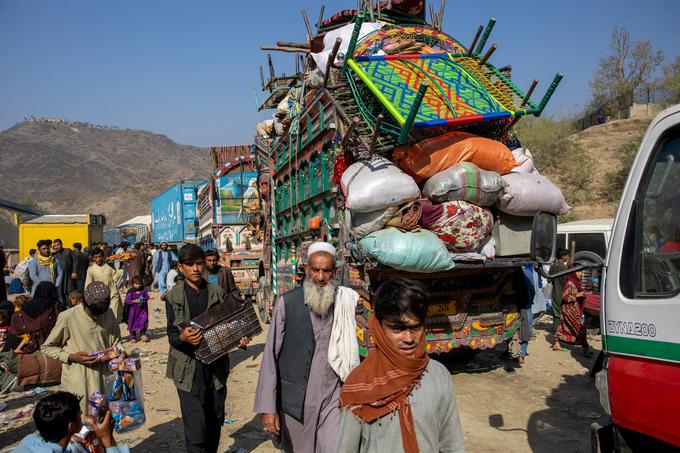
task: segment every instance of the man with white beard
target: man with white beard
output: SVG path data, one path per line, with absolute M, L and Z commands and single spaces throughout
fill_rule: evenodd
M 275 305 L 261 365 L 253 411 L 262 414 L 264 429 L 272 435 L 275 446 L 285 452 L 308 453 L 333 451 L 340 425 L 339 394 L 342 381 L 359 362 L 354 315 L 358 294 L 352 290 L 338 285 L 334 280 L 336 250 L 330 243 L 315 242 L 308 249 L 307 277 L 302 286 L 285 293 Z

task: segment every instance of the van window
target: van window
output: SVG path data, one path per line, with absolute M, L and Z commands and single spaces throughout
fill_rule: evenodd
M 566 241 L 566 234 L 564 233 L 560 233 L 556 235 L 556 247 L 557 249 L 562 248 L 567 248 Z
M 643 297 L 668 297 L 680 293 L 680 128 L 676 127 L 663 136 L 643 177 L 641 188 L 638 198 L 639 202 L 638 217 L 635 225 L 640 233 L 635 235 L 636 241 L 636 293 Z
M 595 253 L 604 259 L 606 255 L 606 247 L 607 247 L 605 235 L 602 231 L 598 233 L 569 233 L 569 244 L 567 244 L 567 249 L 571 249 L 571 243 L 575 241 L 575 252 L 587 251 Z

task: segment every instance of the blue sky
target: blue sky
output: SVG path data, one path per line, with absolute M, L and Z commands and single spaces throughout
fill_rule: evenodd
M 181 143 L 203 146 L 251 143 L 256 122 L 271 116 L 271 112 L 256 112 L 253 87 L 260 97 L 258 65 L 266 63 L 266 54 L 258 49 L 261 44 L 275 44 L 277 40 L 304 41 L 305 30 L 300 11 L 304 8 L 315 23 L 322 1 L 270 1 L 80 0 L 0 0 L 0 131 L 9 128 L 29 115 L 55 117 L 162 133 Z M 467 46 L 479 25 L 485 24 L 493 15 L 498 21 L 490 40 L 499 46 L 491 61 L 498 66 L 512 64 L 514 82 L 525 90 L 534 77 L 540 80 L 534 97 L 541 97 L 556 71 L 566 75 L 544 114 L 561 115 L 578 111 L 589 100 L 589 81 L 599 58 L 608 53 L 610 32 L 615 25 L 626 25 L 634 40 L 649 40 L 670 59 L 680 54 L 680 2 L 675 0 L 565 1 L 449 1 L 444 15 L 444 30 Z M 355 0 L 326 0 L 326 17 L 335 12 L 356 5 Z M 292 54 L 274 54 L 276 70 L 290 72 L 293 60 Z

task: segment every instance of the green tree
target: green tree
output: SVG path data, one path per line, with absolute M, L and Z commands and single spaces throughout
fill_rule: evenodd
M 601 58 L 595 71 L 593 79 L 590 83 L 593 99 L 592 103 L 596 106 L 605 106 L 614 111 L 624 108 L 632 104 L 635 89 L 649 82 L 652 75 L 665 58 L 662 50 L 655 50 L 650 41 L 642 41 L 632 42 L 628 28 L 616 26 L 612 32 L 610 45 L 611 49 L 611 54 Z
M 663 67 L 663 76 L 661 79 L 661 86 L 670 94 L 669 103 L 675 103 L 680 102 L 680 54 L 671 63 Z

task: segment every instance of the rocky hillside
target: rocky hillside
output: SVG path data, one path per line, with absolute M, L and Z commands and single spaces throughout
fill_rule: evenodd
M 607 201 L 603 193 L 611 189 L 607 187 L 606 174 L 620 170 L 622 149 L 629 143 L 640 139 L 649 125 L 651 119 L 637 119 L 632 119 L 612 121 L 601 125 L 593 126 L 570 136 L 570 140 L 579 145 L 587 155 L 590 163 L 590 181 L 585 188 L 587 195 L 577 204 L 573 204 L 570 216 L 572 220 L 583 219 L 610 218 L 615 216 L 618 206 L 618 202 Z M 555 175 L 555 179 L 559 181 L 559 176 Z
M 145 131 L 98 127 L 83 123 L 60 120 L 33 120 L 20 123 L 0 134 L 0 173 L 2 180 L 0 187 L 0 197 L 18 202 L 35 202 L 51 213 L 105 213 L 108 225 L 115 225 L 132 217 L 149 213 L 149 203 L 152 198 L 178 179 L 205 177 L 210 173 L 211 160 L 207 149 L 177 144 L 165 136 Z

